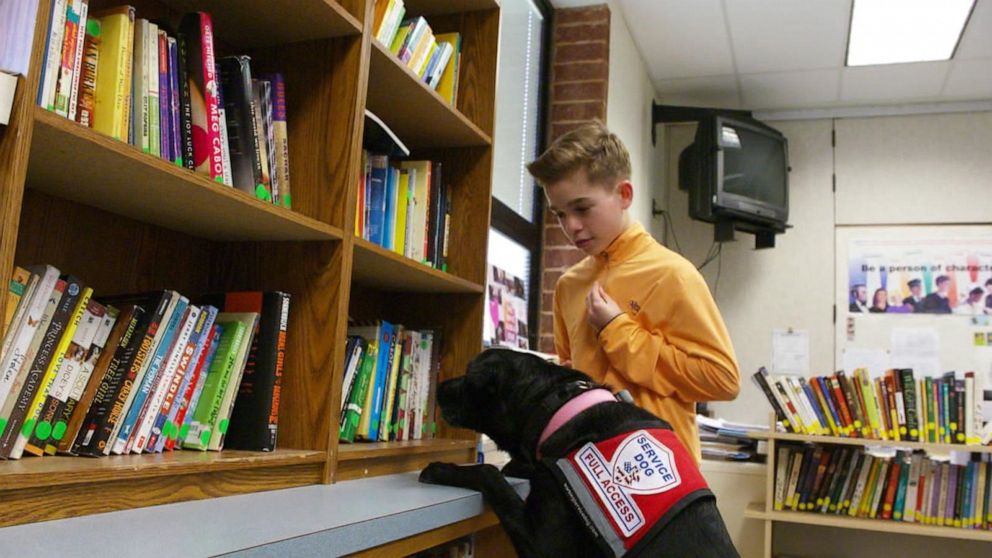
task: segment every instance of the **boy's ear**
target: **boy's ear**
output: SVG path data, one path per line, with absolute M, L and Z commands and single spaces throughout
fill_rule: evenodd
M 622 208 L 626 210 L 631 206 L 633 198 L 633 186 L 630 180 L 624 180 L 616 185 L 618 195 L 620 195 L 622 203 Z

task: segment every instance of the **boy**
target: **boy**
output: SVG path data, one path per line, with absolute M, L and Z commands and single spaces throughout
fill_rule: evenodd
M 562 362 L 590 375 L 595 380 L 629 392 L 640 406 L 669 422 L 688 450 L 699 460 L 701 456 L 695 417 L 695 402 L 734 399 L 739 391 L 739 372 L 729 335 L 702 276 L 690 262 L 659 244 L 627 214 L 633 198 L 629 155 L 622 142 L 599 122 L 592 122 L 562 136 L 527 168 L 544 189 L 550 207 L 570 241 L 588 255 L 559 278 L 554 295 L 554 332 L 556 351 Z

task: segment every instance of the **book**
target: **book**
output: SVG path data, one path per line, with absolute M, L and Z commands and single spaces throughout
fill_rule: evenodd
M 224 94 L 224 87 L 218 86 L 216 93 L 218 107 L 219 119 L 218 117 L 222 167 L 223 170 L 221 182 L 227 186 L 233 186 L 233 174 L 230 151 L 228 129 L 226 117 Z M 219 77 L 221 73 L 220 63 L 215 70 L 215 74 Z
M 272 171 L 278 182 L 278 194 L 276 202 L 286 208 L 292 208 L 292 198 L 290 180 L 290 167 L 289 162 L 287 108 L 286 97 L 286 86 L 284 76 L 280 73 L 262 74 L 261 78 L 271 83 L 272 112 L 272 124 L 271 128 L 274 139 L 275 167 Z
M 179 120 L 179 155 L 181 159 L 182 166 L 190 170 L 196 170 L 193 137 L 192 97 L 193 85 L 191 81 L 189 67 L 189 40 L 181 29 L 176 35 L 176 53 L 177 59 L 176 63 L 178 76 L 179 108 L 178 116 Z
M 89 18 L 86 23 L 83 50 L 83 55 L 76 103 L 75 120 L 82 125 L 88 127 L 93 127 L 93 119 L 95 108 L 97 79 L 102 41 L 102 24 L 100 19 Z
M 254 133 L 257 139 L 256 143 L 258 151 L 258 160 L 260 167 L 260 182 L 261 188 L 256 188 L 256 197 L 264 201 L 272 201 L 272 188 L 267 147 L 267 142 L 262 98 L 263 90 L 262 82 L 257 79 L 252 79 L 251 86 L 251 102 Z
M 205 351 L 201 352 L 200 360 L 194 370 L 194 374 L 187 386 L 175 418 L 175 423 L 178 428 L 178 436 L 168 436 L 164 447 L 165 451 L 172 451 L 178 443 L 180 446 L 185 439 L 192 424 L 193 413 L 198 403 L 205 385 L 208 372 L 217 354 L 224 328 L 215 322 L 206 340 Z
M 181 77 L 177 38 L 168 35 L 167 39 L 168 59 L 169 92 L 168 129 L 171 142 L 170 149 L 172 160 L 177 166 L 183 166 L 183 144 L 181 118 L 183 107 L 183 90 L 180 84 Z
M 277 442 L 279 405 L 283 366 L 285 357 L 289 317 L 290 297 L 288 293 L 276 291 L 262 292 L 226 292 L 223 307 L 225 312 L 256 312 L 259 317 L 240 384 L 236 388 L 237 397 L 223 444 L 228 448 L 256 451 L 274 451 Z
M 157 157 L 161 157 L 160 67 L 160 42 L 158 24 L 149 21 L 147 27 L 146 42 L 144 55 L 148 58 L 144 61 L 144 70 L 147 75 L 147 120 L 148 152 Z
M 457 106 L 459 85 L 461 54 L 461 35 L 458 33 L 447 33 L 437 35 L 435 39 L 439 43 L 447 43 L 451 45 L 452 52 L 449 63 L 446 66 L 440 77 L 436 88 L 439 95 L 447 101 L 452 106 Z
M 146 332 L 152 320 L 152 316 L 143 306 L 129 305 L 131 315 L 109 362 L 97 387 L 78 433 L 69 451 L 73 454 L 95 456 L 102 456 L 108 444 L 114 425 L 111 421 L 111 415 L 119 416 L 123 403 L 119 395 L 130 385 L 125 383 L 126 376 L 137 353 L 140 345 L 144 342 Z
M 94 17 L 99 19 L 101 27 L 101 41 L 99 45 L 99 68 L 97 74 L 93 114 L 93 128 L 101 133 L 122 141 L 127 141 L 129 125 L 129 108 L 132 84 L 132 55 L 135 21 L 135 12 L 132 6 L 122 6 L 94 13 Z
M 230 425 L 230 420 L 249 356 L 250 350 L 256 336 L 260 315 L 256 312 L 225 312 L 218 315 L 218 319 L 238 320 L 245 325 L 244 337 L 238 347 L 231 376 L 223 390 L 223 395 L 216 417 L 212 417 L 214 426 L 208 444 L 207 449 L 211 451 L 218 451 L 223 448 Z
M 72 72 L 72 77 L 68 84 L 67 118 L 73 121 L 77 120 L 80 81 L 83 71 L 83 60 L 87 33 L 89 0 L 79 0 L 78 19 L 76 26 L 73 49 Z
M 182 444 L 183 449 L 207 450 L 213 436 L 213 432 L 218 426 L 218 419 L 227 389 L 232 377 L 238 373 L 234 369 L 238 365 L 239 355 L 248 328 L 241 319 L 229 319 L 219 313 L 217 320 L 223 331 L 213 360 L 205 378 L 204 385 Z
M 49 329 L 65 290 L 65 282 L 58 278 L 57 270 L 55 270 L 55 280 L 49 284 L 50 278 L 47 274 L 55 268 L 46 269 L 31 268 L 40 272 L 44 271 L 46 276 L 42 278 L 42 287 L 37 290 L 34 298 L 30 303 L 31 307 L 19 325 L 16 339 L 4 360 L 3 380 L 4 387 L 0 394 L 3 403 L 0 407 L 0 441 L 7 430 L 15 407 L 19 405 L 26 406 L 30 401 L 20 401 L 25 382 L 30 378 L 32 382 L 38 382 L 40 372 L 34 369 L 39 350 L 46 341 L 46 352 L 54 349 L 47 346 L 55 342 L 48 333 Z M 46 358 L 51 358 L 50 353 Z
M 87 307 L 93 290 L 74 277 L 68 275 L 65 280 L 65 291 L 50 325 L 39 356 L 43 356 L 42 360 L 36 359 L 30 376 L 26 379 L 21 392 L 21 397 L 15 407 L 0 446 L 0 456 L 10 459 L 19 459 L 33 432 L 41 412 L 43 403 L 61 365 L 70 343 Z M 44 348 L 52 348 L 51 352 L 47 352 Z M 20 431 L 14 436 L 14 429 Z M 30 404 L 22 405 L 29 400 Z
M 188 345 L 196 325 L 199 321 L 200 309 L 196 306 L 187 303 L 181 313 L 178 305 L 174 316 L 182 316 L 175 321 L 175 332 L 168 341 L 168 346 L 162 354 L 165 355 L 152 382 L 142 410 L 134 427 L 132 437 L 133 442 L 129 442 L 130 448 L 124 451 L 142 454 L 151 438 L 151 432 L 159 418 L 163 404 L 173 383 L 175 375 L 187 352 L 192 350 Z M 166 339 L 163 339 L 162 347 L 166 347 Z M 180 299 L 181 305 L 184 299 Z
M 155 294 L 134 297 L 130 300 L 122 300 L 118 302 L 133 302 L 149 309 L 148 323 L 143 329 L 143 338 L 135 340 L 135 352 L 131 357 L 120 388 L 111 405 L 105 428 L 109 428 L 109 433 L 102 431 L 96 443 L 103 443 L 102 453 L 107 456 L 116 448 L 118 454 L 122 453 L 128 437 L 118 444 L 119 434 L 131 412 L 131 408 L 155 352 L 179 299 L 178 293 L 167 290 Z M 135 415 L 139 412 L 140 408 L 135 411 Z
M 164 370 L 163 366 L 169 354 L 174 338 L 178 333 L 189 302 L 187 298 L 174 291 L 169 291 L 167 295 L 169 299 L 159 327 L 155 330 L 150 353 L 136 374 L 129 398 L 126 412 L 118 425 L 118 432 L 110 452 L 119 455 L 129 453 L 136 440 L 134 433 L 146 411 L 149 398 L 159 381 Z
M 246 56 L 221 57 L 220 64 L 221 85 L 224 92 L 225 117 L 227 122 L 233 184 L 236 188 L 253 196 L 257 195 L 257 188 L 264 188 L 261 176 L 261 166 L 252 106 L 252 99 L 250 58 Z
M 90 350 L 98 330 L 106 313 L 106 307 L 90 299 L 82 311 L 81 317 L 57 368 L 49 388 L 43 398 L 34 428 L 28 436 L 24 451 L 32 455 L 40 456 L 46 453 L 46 448 L 54 436 L 56 443 L 64 433 L 64 428 L 58 432 L 54 431 L 78 375 L 82 373 L 86 354 Z M 54 454 L 54 447 L 47 453 Z
M 171 92 L 171 85 L 169 57 L 169 39 L 165 30 L 160 27 L 157 33 L 157 70 L 156 74 L 158 87 L 158 134 L 159 156 L 166 161 L 173 161 L 171 130 L 171 109 L 172 105 Z
M 71 392 L 61 419 L 66 425 L 62 436 L 57 445 L 57 453 L 75 454 L 74 446 L 97 391 L 105 376 L 117 348 L 123 341 L 135 315 L 135 306 L 128 305 L 119 310 L 109 305 L 85 363 L 86 368 L 77 381 Z
M 148 51 L 149 45 L 150 23 L 147 19 L 136 18 L 134 28 L 134 41 L 132 55 L 131 110 L 132 116 L 129 143 L 146 153 L 151 153 L 150 126 L 150 117 L 148 112 L 150 105 L 149 95 L 150 91 L 149 58 Z
M 31 273 L 27 270 L 16 265 L 15 267 L 7 290 L 5 311 L 2 322 L 2 331 L 6 332 L 10 331 L 11 325 L 17 312 L 20 301 L 24 297 L 31 279 Z M 5 342 L 3 346 L 3 352 L 7 351 L 7 343 Z
M 375 340 L 369 341 L 363 338 L 360 342 L 364 349 L 361 355 L 361 361 L 355 379 L 355 385 L 351 392 L 348 402 L 342 415 L 339 437 L 340 441 L 349 443 L 354 441 L 356 434 L 359 429 L 361 416 L 366 413 L 364 409 L 364 403 L 371 392 L 371 382 L 374 372 L 375 365 L 378 359 L 378 347 Z
M 57 84 L 61 71 L 66 23 L 71 9 L 70 0 L 52 0 L 48 32 L 46 36 L 45 55 L 39 94 L 38 104 L 47 110 L 54 111 Z
M 269 182 L 271 193 L 271 201 L 278 204 L 280 189 L 279 177 L 276 171 L 276 149 L 273 120 L 272 85 L 267 79 L 258 79 L 258 101 L 261 109 L 262 127 L 263 134 L 262 138 L 267 159 L 264 168 L 268 169 Z
M 204 12 L 193 12 L 183 16 L 180 26 L 180 30 L 186 42 L 186 60 L 188 77 L 190 104 L 190 118 L 192 126 L 193 158 L 195 170 L 208 176 L 212 181 L 223 182 L 223 160 L 220 134 L 219 109 L 215 87 L 216 82 L 213 25 L 210 15 Z
M 205 351 L 207 351 L 212 340 L 211 334 L 218 311 L 215 307 L 208 305 L 202 307 L 189 341 L 181 357 L 179 365 L 160 408 L 158 418 L 153 426 L 147 446 L 149 452 L 161 452 L 166 449 L 167 443 L 176 439 L 179 435 L 180 423 L 179 414 L 191 387 L 198 379 Z

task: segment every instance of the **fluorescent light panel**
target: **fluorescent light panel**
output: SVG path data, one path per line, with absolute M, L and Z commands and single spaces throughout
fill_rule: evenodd
M 943 60 L 949 60 L 953 53 L 976 0 L 854 0 L 847 54 L 847 66 L 858 66 Z

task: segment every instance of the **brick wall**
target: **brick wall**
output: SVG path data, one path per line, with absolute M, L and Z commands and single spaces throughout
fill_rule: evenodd
M 606 5 L 554 10 L 551 52 L 552 67 L 549 97 L 549 141 L 591 119 L 606 121 L 609 65 L 609 46 L 610 12 Z M 570 244 L 553 215 L 546 211 L 544 217 L 544 255 L 542 265 L 541 321 L 539 329 L 541 351 L 554 353 L 553 338 L 552 297 L 556 281 L 568 267 L 582 259 L 583 253 Z

